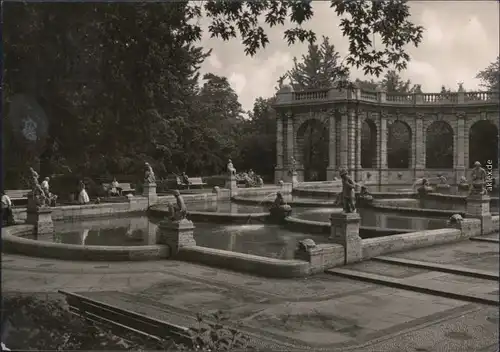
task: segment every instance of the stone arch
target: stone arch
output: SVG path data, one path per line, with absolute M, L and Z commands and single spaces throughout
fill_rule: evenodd
M 405 169 L 409 168 L 411 164 L 411 155 L 412 149 L 411 145 L 412 141 L 412 134 L 411 127 L 406 122 L 399 120 L 395 120 L 388 128 L 387 155 L 387 162 L 388 168 Z
M 296 149 L 295 156 L 299 165 L 303 166 L 304 170 L 304 181 L 319 181 L 326 180 L 326 170 L 328 166 L 329 141 L 328 140 L 329 136 L 327 124 L 315 118 L 304 121 L 297 130 L 296 139 Z
M 469 167 L 472 167 L 475 161 L 480 161 L 484 166 L 488 160 L 492 160 L 493 168 L 498 168 L 498 129 L 495 124 L 488 120 L 481 120 L 476 122 L 470 127 L 469 134 Z
M 454 156 L 453 152 L 454 148 L 454 134 L 453 129 L 447 121 L 434 121 L 426 128 L 426 139 L 425 143 L 426 153 L 426 168 L 433 169 L 452 169 Z
M 377 128 L 375 123 L 373 120 L 366 118 L 368 119 L 363 120 L 361 128 L 361 167 L 363 168 L 372 169 L 377 167 Z

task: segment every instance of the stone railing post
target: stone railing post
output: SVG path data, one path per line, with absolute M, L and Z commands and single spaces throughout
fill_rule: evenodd
M 382 90 L 378 90 L 377 93 L 377 98 L 379 103 L 385 103 L 387 100 L 387 95 L 386 91 Z
M 492 224 L 492 216 L 490 212 L 490 197 L 486 194 L 470 194 L 466 200 L 466 217 L 480 219 L 481 221 L 481 235 L 484 235 L 490 233 L 494 230 Z M 498 230 L 498 228 L 495 229 Z
M 359 235 L 360 217 L 358 213 L 347 213 L 343 212 L 341 213 L 332 213 L 330 217 L 331 223 L 331 234 L 329 238 L 330 241 L 336 244 L 342 245 L 344 248 L 344 265 L 360 261 L 362 260 L 362 240 Z

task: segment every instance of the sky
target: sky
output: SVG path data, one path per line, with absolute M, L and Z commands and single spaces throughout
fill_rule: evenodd
M 409 79 L 415 84 L 421 84 L 423 92 L 439 92 L 442 85 L 455 89 L 463 81 L 465 90 L 479 90 L 479 81 L 475 78 L 476 74 L 495 60 L 499 52 L 499 4 L 496 0 L 486 1 L 440 1 L 410 1 L 411 22 L 425 27 L 422 43 L 417 47 L 408 46 L 407 51 L 411 58 L 407 69 L 400 74 L 405 79 Z M 205 30 L 201 45 L 212 50 L 212 54 L 202 66 L 202 71 L 226 76 L 236 92 L 245 111 L 251 110 L 257 97 L 269 97 L 274 94 L 277 79 L 293 66 L 293 57 L 300 57 L 307 52 L 307 44 L 295 44 L 289 47 L 283 39 L 283 32 L 286 27 L 266 28 L 271 42 L 253 57 L 245 56 L 244 48 L 239 39 L 233 39 L 228 42 L 211 38 Z M 328 36 L 342 57 L 347 54 L 348 40 L 343 37 L 339 28 L 339 19 L 329 5 L 329 1 L 314 1 L 313 8 L 315 13 L 312 19 L 305 27 L 314 30 L 319 38 L 323 35 Z M 351 78 L 370 79 L 363 75 L 362 71 L 352 68 Z

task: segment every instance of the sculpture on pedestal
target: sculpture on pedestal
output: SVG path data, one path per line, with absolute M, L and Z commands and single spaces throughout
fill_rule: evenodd
M 49 183 L 50 179 L 49 177 L 45 177 L 41 184 L 41 187 L 44 193 L 47 198 L 48 202 L 50 206 L 54 206 L 56 205 L 57 195 L 50 193 L 50 188 Z
M 468 182 L 466 177 L 465 176 L 461 176 L 459 181 L 458 188 L 462 190 L 469 190 L 470 186 Z
M 423 178 L 421 182 L 422 182 L 420 187 L 417 190 L 419 196 L 423 196 L 429 193 L 431 193 L 433 192 L 433 188 L 431 187 L 429 182 L 428 179 L 424 178 Z
M 187 218 L 187 208 L 185 202 L 183 198 L 178 190 L 174 190 L 174 196 L 176 200 L 176 204 L 173 204 L 169 203 L 170 220 L 175 221 L 181 221 Z
M 450 187 L 450 186 L 447 182 L 447 178 L 443 175 L 438 175 L 438 178 L 440 182 L 436 185 L 436 189 L 449 189 Z
M 231 159 L 229 159 L 227 165 L 227 171 L 230 177 L 231 176 L 236 176 L 236 169 L 234 167 Z
M 342 202 L 343 212 L 348 213 L 352 213 L 356 212 L 355 199 L 355 187 L 356 185 L 348 175 L 346 170 L 342 168 L 339 172 L 342 182 Z
M 488 193 L 485 186 L 487 174 L 484 168 L 482 168 L 480 161 L 476 161 L 472 170 L 471 175 L 471 182 L 470 195 L 484 195 Z
M 281 192 L 277 192 L 276 197 L 274 201 L 269 210 L 270 212 L 271 218 L 272 218 L 276 220 L 281 221 L 286 217 L 291 215 L 292 209 L 290 205 L 286 204 L 286 203 Z
M 156 183 L 156 180 L 154 172 L 151 166 L 147 161 L 145 164 L 145 170 L 146 168 L 144 182 L 147 184 L 152 184 Z
M 35 206 L 37 208 L 43 208 L 49 206 L 49 200 L 42 188 L 38 180 L 39 176 L 37 172 L 32 168 L 30 166 L 31 178 L 31 185 L 32 191 L 28 197 L 31 198 L 31 206 Z
M 358 198 L 358 202 L 360 205 L 369 205 L 373 201 L 373 197 L 367 189 L 366 186 L 361 186 L 361 189 Z

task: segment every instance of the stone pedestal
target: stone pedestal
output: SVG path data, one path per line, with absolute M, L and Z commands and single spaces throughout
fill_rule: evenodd
M 341 213 L 332 213 L 330 217 L 331 223 L 331 234 L 329 238 L 330 241 L 336 244 L 342 245 L 344 248 L 344 264 L 354 263 L 362 260 L 362 240 L 359 235 L 360 221 L 360 215 L 357 213 L 347 213 L 343 212 Z
M 179 253 L 180 248 L 185 247 L 192 246 L 196 246 L 196 242 L 193 235 L 194 229 L 195 227 L 192 221 L 185 219 L 178 221 L 174 221 L 167 219 L 161 221 L 159 225 L 159 229 L 158 244 L 164 244 L 170 246 L 170 255 L 174 256 Z
M 298 186 L 299 184 L 299 176 L 297 172 L 294 172 L 292 175 L 292 180 L 291 178 L 292 184 L 292 188 L 294 188 Z
M 156 183 L 144 183 L 143 186 L 143 196 L 148 198 L 149 203 L 149 207 L 150 206 L 156 203 L 157 199 L 156 187 L 157 187 Z
M 49 234 L 53 234 L 54 230 L 53 220 L 51 216 L 52 212 L 52 209 L 48 207 L 44 208 L 36 208 L 32 207 L 27 209 L 27 218 L 26 223 L 35 226 L 35 234 L 38 235 Z
M 490 198 L 488 195 L 472 194 L 466 198 L 466 217 L 480 219 L 481 221 L 481 234 L 486 234 L 492 231 L 492 217 L 490 211 Z
M 237 185 L 236 176 L 232 174 L 229 174 L 226 179 L 225 188 L 226 188 L 232 191 L 237 189 Z

